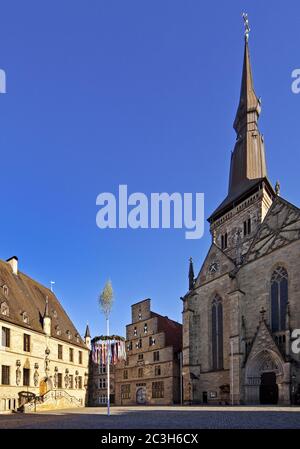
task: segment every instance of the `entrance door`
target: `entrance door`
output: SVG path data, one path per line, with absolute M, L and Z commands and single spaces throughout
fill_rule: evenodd
M 141 405 L 146 403 L 146 388 L 144 387 L 139 387 L 136 393 L 136 402 Z
M 202 402 L 204 403 L 202 404 L 207 404 L 208 402 L 208 396 L 207 391 L 204 391 L 202 394 L 203 398 Z
M 265 405 L 269 404 L 269 405 L 278 403 L 278 387 L 276 381 L 276 375 L 273 371 L 268 373 L 264 373 L 261 375 L 260 396 L 260 403 Z

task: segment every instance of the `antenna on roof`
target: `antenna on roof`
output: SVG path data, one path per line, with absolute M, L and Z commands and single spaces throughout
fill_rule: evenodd
M 53 291 L 53 285 L 55 285 L 55 281 L 50 281 L 50 289 L 52 293 Z

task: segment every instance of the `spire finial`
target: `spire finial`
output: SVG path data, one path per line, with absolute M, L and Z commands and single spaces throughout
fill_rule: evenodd
M 193 290 L 192 289 L 194 285 L 195 279 L 194 274 L 193 261 L 191 256 L 189 259 L 189 290 Z
M 87 321 L 86 331 L 85 332 L 85 336 L 83 337 L 88 338 L 86 337 L 90 338 L 91 337 L 90 332 L 89 325 Z
M 281 188 L 280 183 L 277 179 L 277 181 L 275 187 L 275 192 L 278 197 L 280 194 L 280 186 Z
M 251 30 L 249 23 L 248 14 L 244 12 L 242 15 L 243 19 L 244 19 L 245 33 L 245 39 L 247 43 L 249 39 L 249 34 Z

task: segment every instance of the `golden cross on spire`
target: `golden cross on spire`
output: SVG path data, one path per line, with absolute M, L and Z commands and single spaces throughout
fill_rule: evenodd
M 251 31 L 248 18 L 248 14 L 247 13 L 243 13 L 242 16 L 244 20 L 245 32 L 245 38 L 248 43 L 249 35 L 250 31 Z

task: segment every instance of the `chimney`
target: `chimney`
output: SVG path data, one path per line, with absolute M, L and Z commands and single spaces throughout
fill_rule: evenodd
M 11 267 L 13 272 L 16 276 L 18 273 L 18 258 L 15 256 L 14 256 L 8 259 L 7 260 L 7 264 L 8 262 Z

